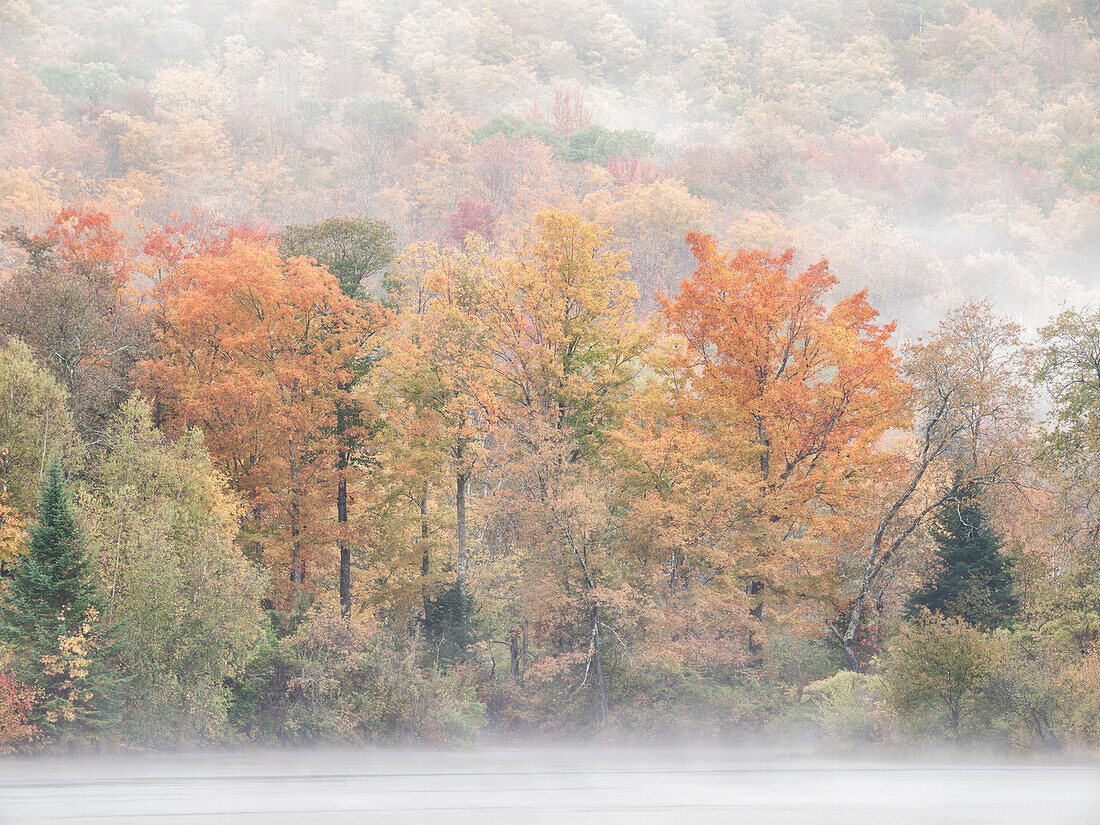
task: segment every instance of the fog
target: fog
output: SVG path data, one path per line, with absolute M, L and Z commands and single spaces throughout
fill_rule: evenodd
M 720 750 L 588 749 L 532 748 L 461 751 L 353 751 L 216 754 L 171 757 L 155 755 L 105 760 L 27 760 L 6 764 L 0 781 L 0 823 L 106 823 L 136 821 L 186 823 L 386 823 L 392 825 L 433 822 L 515 825 L 674 823 L 753 823 L 757 825 L 881 825 L 925 825 L 934 821 L 954 825 L 1091 825 L 1100 819 L 1100 766 L 1034 763 L 826 761 L 773 753 Z

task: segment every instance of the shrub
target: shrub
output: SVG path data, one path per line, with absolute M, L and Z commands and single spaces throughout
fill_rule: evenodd
M 436 744 L 459 744 L 473 741 L 484 721 L 484 706 L 475 698 L 473 687 L 460 671 L 442 672 L 419 665 L 422 651 L 413 645 L 402 648 L 399 640 L 372 621 L 345 622 L 333 600 L 322 600 L 306 615 L 293 633 L 264 647 L 238 683 L 231 715 L 248 738 L 270 741 L 284 739 L 290 742 L 393 743 L 411 741 Z
M 832 739 L 848 742 L 871 742 L 883 739 L 886 727 L 884 702 L 886 694 L 881 676 L 863 674 L 850 671 L 841 671 L 830 677 L 812 683 L 803 689 L 801 700 L 811 723 Z
M 38 734 L 37 727 L 29 720 L 34 706 L 34 691 L 20 683 L 9 669 L 10 657 L 5 657 L 0 668 L 0 754 L 9 752 L 19 745 L 33 740 Z
M 926 731 L 941 726 L 948 737 L 959 744 L 967 731 L 991 730 L 990 717 L 993 706 L 990 700 L 990 691 L 1000 656 L 998 640 L 957 618 L 946 618 L 924 613 L 919 624 L 903 628 L 885 658 L 882 673 L 890 703 L 903 719 L 921 724 Z

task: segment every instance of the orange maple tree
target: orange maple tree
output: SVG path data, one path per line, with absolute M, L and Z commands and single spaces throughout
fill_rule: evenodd
M 355 302 L 343 295 L 333 274 L 303 257 L 283 261 L 273 244 L 252 240 L 230 240 L 227 245 L 200 245 L 194 254 L 162 259 L 149 298 L 155 325 L 155 356 L 141 363 L 140 386 L 154 402 L 161 425 L 176 430 L 197 426 L 204 432 L 208 448 L 230 480 L 248 498 L 267 562 L 285 570 L 297 598 L 318 555 L 331 538 L 330 518 L 337 450 L 333 435 L 340 395 L 350 383 L 352 366 L 373 323 Z
M 758 616 L 764 592 L 800 591 L 803 598 L 808 581 L 827 572 L 837 535 L 855 515 L 863 484 L 881 461 L 874 447 L 887 429 L 904 424 L 908 386 L 898 377 L 898 361 L 889 343 L 894 324 L 880 325 L 864 291 L 856 293 L 827 308 L 825 302 L 836 281 L 824 260 L 795 275 L 790 274 L 793 251 L 777 256 L 761 251 L 722 252 L 712 237 L 692 232 L 686 237 L 698 264 L 692 277 L 684 281 L 676 298 L 660 297 L 669 331 L 683 338 L 683 349 L 673 362 L 684 374 L 684 391 L 706 409 L 698 419 L 706 428 L 728 428 L 738 433 L 751 448 L 754 481 L 756 561 L 749 575 Z

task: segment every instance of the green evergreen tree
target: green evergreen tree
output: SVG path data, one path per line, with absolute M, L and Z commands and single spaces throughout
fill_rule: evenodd
M 60 461 L 54 458 L 47 467 L 40 491 L 39 523 L 31 527 L 29 550 L 18 558 L 0 600 L 0 640 L 13 648 L 15 671 L 20 681 L 38 691 L 32 720 L 48 739 L 81 739 L 110 720 L 117 681 L 104 665 L 117 651 L 103 631 L 98 591 L 80 533 L 74 520 L 70 498 Z
M 990 525 L 983 509 L 979 489 L 972 483 L 956 479 L 951 495 L 941 508 L 930 529 L 937 546 L 938 569 L 932 581 L 911 596 L 909 605 L 912 615 L 924 608 L 933 613 L 961 619 L 976 627 L 990 629 L 1003 625 L 1018 612 L 1018 600 L 1014 590 L 1011 560 L 1000 552 L 1002 542 Z

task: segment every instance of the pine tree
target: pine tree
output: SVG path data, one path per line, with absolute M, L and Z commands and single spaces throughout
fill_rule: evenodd
M 33 721 L 47 738 L 78 738 L 107 722 L 111 695 L 117 683 L 102 665 L 116 651 L 105 637 L 100 622 L 99 594 L 80 533 L 74 520 L 71 503 L 60 462 L 56 457 L 48 466 L 41 487 L 38 524 L 31 527 L 29 550 L 20 556 L 0 600 L 0 639 L 15 651 L 14 666 L 20 681 L 37 691 Z
M 941 508 L 930 529 L 937 547 L 938 569 L 932 581 L 911 596 L 909 606 L 913 614 L 922 608 L 941 615 L 959 618 L 977 627 L 991 629 L 1007 623 L 1018 612 L 1018 599 L 1014 592 L 1011 560 L 1000 552 L 1002 542 L 990 525 L 983 509 L 979 490 L 975 484 L 956 479 L 951 495 Z

